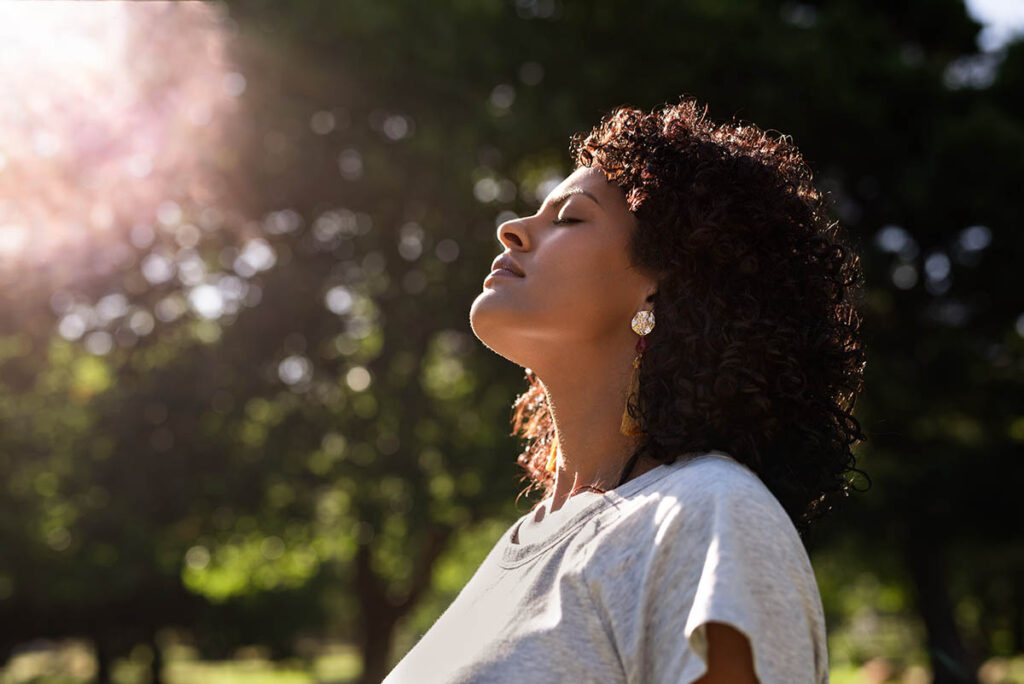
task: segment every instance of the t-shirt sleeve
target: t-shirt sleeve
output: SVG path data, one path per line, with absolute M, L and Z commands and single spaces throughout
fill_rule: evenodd
M 632 554 L 626 554 L 624 544 L 599 584 L 619 585 L 615 591 L 606 585 L 601 591 L 628 681 L 656 684 L 691 684 L 707 672 L 707 623 L 713 621 L 731 625 L 746 637 L 751 645 L 755 672 L 761 684 L 820 684 L 828 681 L 824 626 L 817 586 L 804 547 L 783 508 L 762 483 L 745 477 L 712 477 L 700 482 L 701 490 L 695 496 L 661 498 L 654 513 L 625 522 L 619 539 L 632 539 Z
M 820 626 L 820 598 L 809 560 L 796 532 L 778 503 L 755 494 L 745 497 L 718 492 L 711 507 L 711 515 L 702 522 L 702 544 L 694 548 L 700 553 L 685 553 L 680 543 L 679 553 L 669 553 L 669 558 L 700 564 L 700 574 L 683 628 L 687 646 L 698 658 L 688 658 L 677 678 L 668 672 L 665 681 L 685 683 L 694 681 L 707 671 L 706 624 L 711 621 L 726 623 L 743 633 L 751 644 L 755 671 L 761 684 L 809 682 L 817 684 L 821 673 L 818 661 L 822 655 L 814 633 Z

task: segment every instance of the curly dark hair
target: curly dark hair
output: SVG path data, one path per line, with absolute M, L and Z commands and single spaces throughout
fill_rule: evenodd
M 622 470 L 621 485 L 644 453 L 665 464 L 689 452 L 724 451 L 753 469 L 781 503 L 801 536 L 853 486 L 845 473 L 859 471 L 850 445 L 867 439 L 852 412 L 862 386 L 866 355 L 860 339 L 861 318 L 857 310 L 864 278 L 858 256 L 841 236 L 839 223 L 828 219 L 826 198 L 812 185 L 812 174 L 788 136 L 774 136 L 747 122 L 712 123 L 691 96 L 681 96 L 679 104 L 666 104 L 647 113 L 625 104 L 610 111 L 589 133 L 572 135 L 569 152 L 578 166 L 597 167 L 622 190 L 638 226 L 630 242 L 631 263 L 663 275 L 652 304 L 657 318 L 639 369 L 640 404 L 630 403 L 630 413 L 640 421 L 645 436 Z M 545 469 L 555 432 L 543 387 L 531 369 L 525 369 L 529 387 L 513 403 L 512 434 L 528 440 L 518 459 L 531 489 L 552 493 L 555 477 Z

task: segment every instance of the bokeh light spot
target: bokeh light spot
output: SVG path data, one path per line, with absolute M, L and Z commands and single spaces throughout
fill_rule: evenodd
M 916 267 L 912 264 L 906 263 L 902 263 L 893 268 L 891 274 L 892 281 L 897 288 L 905 290 L 912 288 L 917 283 L 918 277 L 918 272 Z
M 457 242 L 450 238 L 445 238 L 438 242 L 434 250 L 437 258 L 444 263 L 450 263 L 455 261 L 459 255 L 459 246 Z
M 353 303 L 353 298 L 349 290 L 343 286 L 335 286 L 328 290 L 325 296 L 325 304 L 329 310 L 336 314 L 341 315 L 347 314 L 351 310 Z
M 335 116 L 329 111 L 321 110 L 314 113 L 310 119 L 310 127 L 313 132 L 319 135 L 325 135 L 331 132 L 335 127 Z
M 348 180 L 355 180 L 359 178 L 363 175 L 363 162 L 361 154 L 355 149 L 349 148 L 344 150 L 339 154 L 338 161 L 339 170 L 342 176 Z
M 287 357 L 281 361 L 278 367 L 278 373 L 281 380 L 288 385 L 295 385 L 309 381 L 312 376 L 312 364 L 308 358 L 298 354 L 294 354 Z
M 365 390 L 371 385 L 371 377 L 369 371 L 365 368 L 361 366 L 355 366 L 348 371 L 345 376 L 345 380 L 347 384 L 353 391 L 360 392 Z
M 216 287 L 208 284 L 202 284 L 192 289 L 188 295 L 189 303 L 196 313 L 206 319 L 214 319 L 218 318 L 222 315 L 224 308 L 224 300 L 220 290 Z

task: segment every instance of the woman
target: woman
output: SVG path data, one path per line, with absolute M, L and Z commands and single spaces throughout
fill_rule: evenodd
M 799 153 L 791 143 L 744 122 L 713 124 L 690 97 L 648 113 L 626 106 L 610 112 L 586 137 L 574 136 L 569 147 L 578 168 L 553 190 L 535 215 L 504 222 L 497 231 L 504 249 L 470 311 L 472 330 L 490 350 L 525 368 L 529 388 L 517 399 L 513 430 L 529 444 L 518 460 L 545 497 L 506 532 L 453 603 L 391 673 L 385 682 L 704 682 L 819 683 L 828 681 L 826 634 L 820 596 L 801 536 L 851 485 L 843 474 L 857 470 L 850 445 L 865 438 L 852 412 L 865 365 L 855 301 L 862 278 L 858 257 L 843 243 Z

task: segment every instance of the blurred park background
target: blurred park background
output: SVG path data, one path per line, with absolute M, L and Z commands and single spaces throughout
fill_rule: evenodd
M 1024 682 L 1024 549 L 1020 498 L 1024 479 L 1024 305 L 1020 264 L 1024 249 L 1024 2 L 941 0 L 646 0 L 412 0 L 247 2 L 232 3 L 4 2 L 0 14 L 0 682 L 378 682 L 450 602 L 506 527 L 528 509 L 508 420 L 524 373 L 482 346 L 469 331 L 468 311 L 497 253 L 496 224 L 530 212 L 569 171 L 568 139 L 617 104 L 651 107 L 694 94 L 718 121 L 735 116 L 795 139 L 865 263 L 866 388 L 856 412 L 869 439 L 855 451 L 873 486 L 851 497 L 806 541 L 825 604 L 833 683 Z

